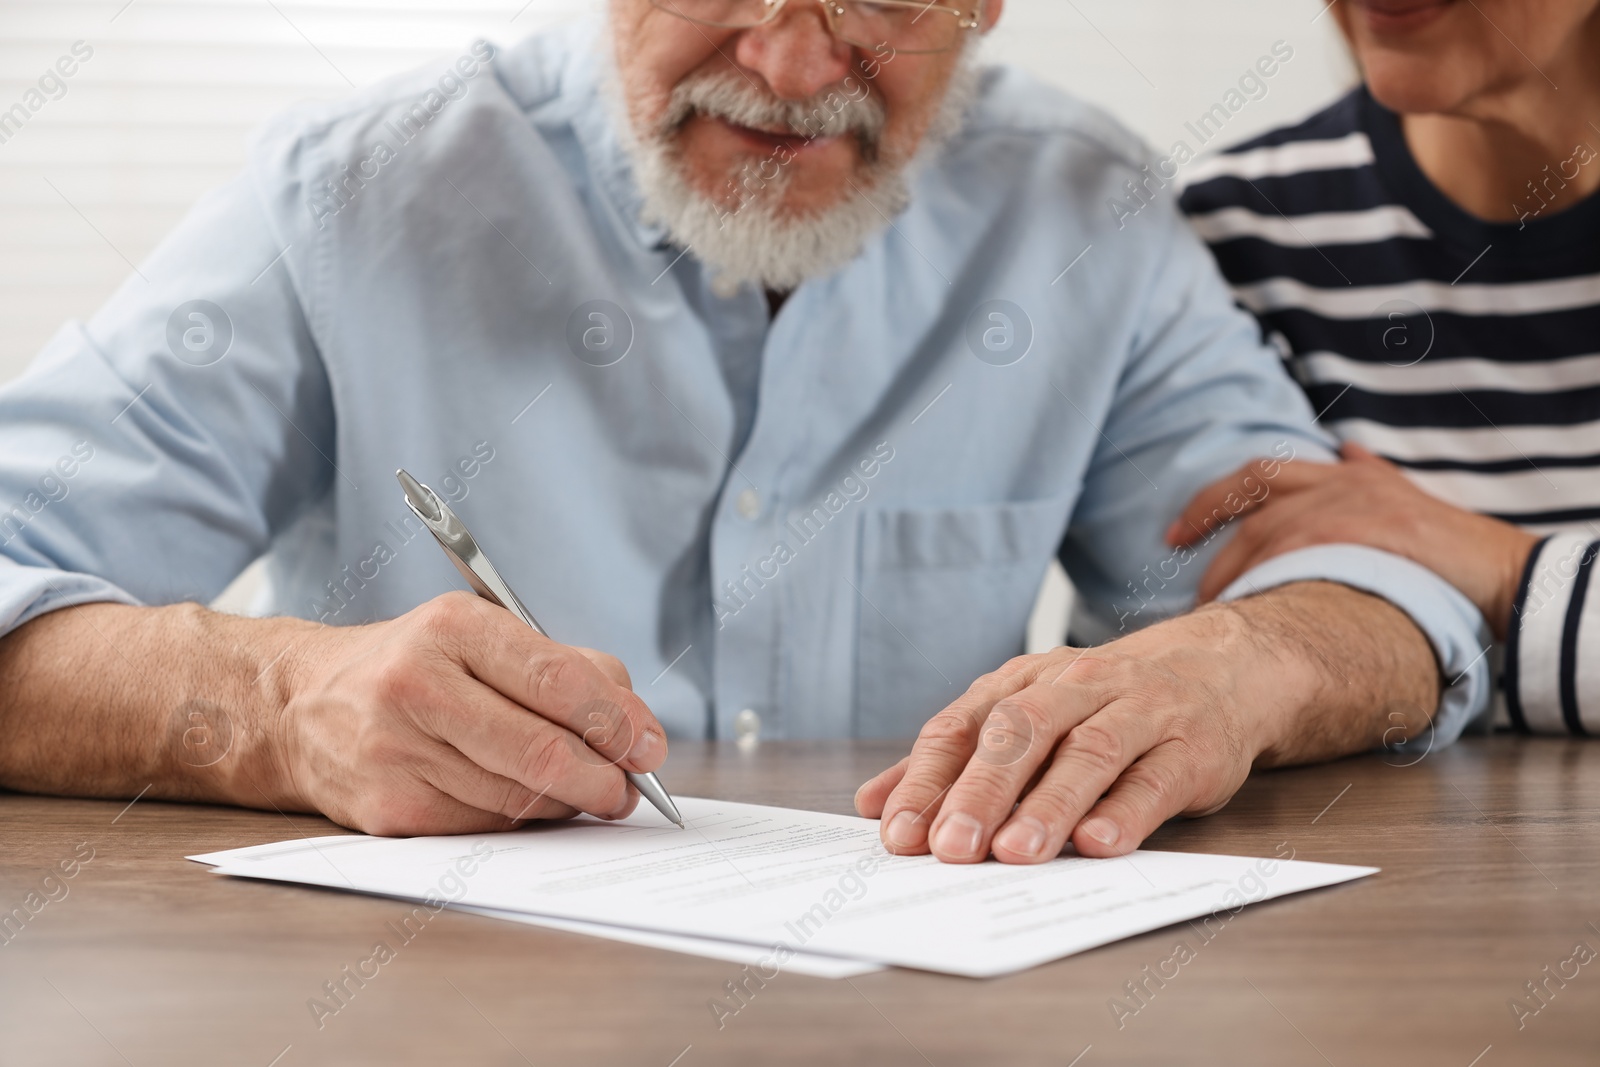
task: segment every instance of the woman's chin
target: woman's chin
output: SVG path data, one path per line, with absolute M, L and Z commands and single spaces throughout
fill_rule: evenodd
M 1390 110 L 1401 114 L 1447 114 L 1455 112 L 1471 93 L 1450 83 L 1455 79 L 1441 77 L 1438 65 L 1423 58 L 1408 56 L 1369 55 L 1364 57 L 1364 77 L 1369 90 L 1377 101 Z

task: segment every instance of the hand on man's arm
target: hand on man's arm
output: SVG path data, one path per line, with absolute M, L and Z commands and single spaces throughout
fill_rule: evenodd
M 1083 856 L 1113 856 L 1129 852 L 1173 815 L 1204 815 L 1224 806 L 1254 768 L 1326 759 L 1414 736 L 1426 729 L 1442 689 L 1433 648 L 1407 615 L 1386 601 L 1344 585 L 1305 581 L 1227 604 L 1212 605 L 1096 648 L 1021 657 L 975 682 L 965 695 L 928 722 L 909 757 L 864 785 L 855 800 L 862 815 L 881 818 L 885 846 L 898 854 L 932 853 L 946 861 L 1040 862 L 1055 857 L 1069 840 Z
M 383 835 L 446 834 L 508 829 L 527 819 L 566 818 L 580 811 L 611 819 L 629 814 L 639 798 L 622 771 L 654 771 L 666 757 L 665 732 L 632 688 L 622 663 L 602 653 L 559 645 L 533 632 L 509 613 L 469 594 L 452 592 L 391 621 L 340 629 L 292 619 L 241 619 L 191 605 L 156 608 L 97 603 L 47 613 L 0 640 L 0 786 L 21 791 L 97 796 L 186 799 L 322 813 L 345 826 Z
M 1200 490 L 1167 532 L 1168 544 L 1186 548 L 1215 532 L 1219 515 L 1239 528 L 1210 564 L 1198 587 L 1200 602 L 1208 601 L 1248 570 L 1270 559 L 1307 546 L 1345 543 L 1364 544 L 1409 558 L 1433 571 L 1468 596 L 1503 641 L 1513 626 L 1513 603 L 1529 558 L 1539 538 L 1511 524 L 1453 506 L 1433 496 L 1408 479 L 1400 469 L 1358 445 L 1346 443 L 1342 463 L 1264 462 L 1274 475 L 1263 474 L 1263 461 L 1254 461 Z

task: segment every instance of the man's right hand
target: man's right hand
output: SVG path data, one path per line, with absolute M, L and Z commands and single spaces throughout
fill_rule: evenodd
M 664 730 L 636 693 L 621 662 L 604 653 L 557 644 L 533 631 L 509 612 L 471 594 L 451 592 L 395 620 L 357 627 L 319 629 L 292 653 L 288 673 L 290 696 L 272 733 L 280 785 L 293 800 L 346 826 L 387 837 L 505 830 L 529 819 L 566 818 L 580 812 L 616 819 L 631 813 L 639 798 L 622 773 L 653 771 L 668 753 Z

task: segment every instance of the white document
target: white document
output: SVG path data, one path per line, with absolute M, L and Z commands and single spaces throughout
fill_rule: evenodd
M 689 829 L 679 830 L 647 807 L 614 824 L 587 818 L 541 824 L 505 834 L 405 839 L 342 837 L 302 840 L 203 857 L 222 874 L 311 884 L 695 937 L 742 942 L 776 953 L 804 952 L 979 977 L 1004 974 L 1188 919 L 1233 912 L 1252 902 L 1364 877 L 1377 869 L 1286 860 L 1143 851 L 1111 861 L 1066 856 L 1040 865 L 946 865 L 931 857 L 893 857 L 882 851 L 875 820 L 693 798 L 677 798 Z
M 450 905 L 451 909 L 499 919 L 624 942 L 669 951 L 727 961 L 756 968 L 761 977 L 770 978 L 773 971 L 833 979 L 854 977 L 886 969 L 883 965 L 862 960 L 798 952 L 779 963 L 771 947 L 740 942 L 662 933 L 591 922 L 556 918 L 500 909 L 480 908 L 468 905 Z
M 445 904 L 450 909 L 486 917 L 596 937 L 663 950 L 721 960 L 756 967 L 764 978 L 776 965 L 772 946 L 763 946 L 742 942 L 664 933 L 655 931 L 461 904 Z M 783 972 L 830 979 L 855 977 L 885 969 L 884 965 L 861 960 L 797 951 L 780 964 Z M 232 860 L 246 860 L 259 852 L 281 852 L 286 842 L 186 857 L 191 860 L 213 866 Z M 347 835 L 300 840 L 303 846 L 312 842 L 319 848 L 326 844 L 350 840 Z M 422 899 L 397 898 L 413 904 L 422 904 Z

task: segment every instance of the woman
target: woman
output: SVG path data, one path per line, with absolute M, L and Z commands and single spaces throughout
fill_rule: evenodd
M 1442 574 L 1476 602 L 1503 645 L 1503 716 L 1522 731 L 1600 734 L 1600 582 L 1593 580 L 1600 535 L 1600 195 L 1600 0 L 1344 0 L 1332 7 L 1365 78 L 1361 88 L 1299 126 L 1272 133 L 1194 167 L 1181 202 L 1245 305 L 1257 315 L 1331 431 L 1344 440 L 1344 464 L 1288 464 L 1205 576 L 1204 598 L 1262 559 L 1312 543 L 1355 541 L 1402 553 Z M 1222 500 L 1249 471 L 1204 489 L 1168 535 L 1173 544 L 1192 543 Z

